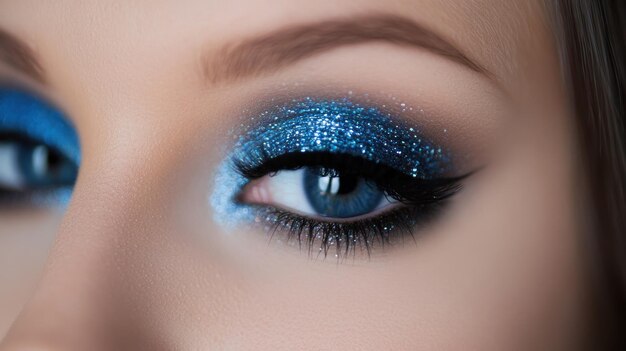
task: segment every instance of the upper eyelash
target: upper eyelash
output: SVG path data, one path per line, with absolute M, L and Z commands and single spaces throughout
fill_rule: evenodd
M 66 187 L 64 188 L 47 190 L 35 192 L 30 191 L 26 191 L 18 194 L 13 192 L 9 192 L 0 189 L 0 210 L 4 207 L 17 208 L 15 207 L 23 206 L 30 209 L 33 206 L 45 208 L 50 206 L 59 204 L 64 205 L 68 204 L 71 196 L 72 191 L 71 187 Z
M 235 167 L 238 172 L 247 179 L 256 179 L 283 170 L 293 170 L 306 167 L 317 167 L 334 170 L 344 174 L 349 173 L 359 176 L 373 183 L 377 188 L 396 200 L 408 204 L 424 205 L 443 200 L 450 197 L 460 190 L 462 180 L 468 177 L 473 173 L 466 174 L 458 177 L 423 179 L 407 175 L 386 165 L 370 161 L 362 158 L 344 154 L 334 154 L 326 152 L 313 152 L 311 153 L 290 153 L 277 158 L 263 160 L 260 166 L 251 167 L 245 164 L 236 162 Z

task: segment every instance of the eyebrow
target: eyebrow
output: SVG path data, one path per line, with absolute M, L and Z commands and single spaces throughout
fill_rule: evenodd
M 43 70 L 31 48 L 15 36 L 1 29 L 0 30 L 0 60 L 18 71 L 27 75 L 39 82 L 43 83 L 45 80 Z
M 463 52 L 434 32 L 407 18 L 395 15 L 371 15 L 353 18 L 332 20 L 291 26 L 257 37 L 246 39 L 238 43 L 224 46 L 211 57 L 205 57 L 204 72 L 207 80 L 213 83 L 258 76 L 276 71 L 283 67 L 317 54 L 337 47 L 368 42 L 385 42 L 402 46 L 423 48 L 465 66 L 474 71 L 489 75 L 486 69 L 466 56 Z

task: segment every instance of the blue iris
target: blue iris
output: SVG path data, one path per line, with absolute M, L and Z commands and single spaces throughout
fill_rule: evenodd
M 0 189 L 16 192 L 58 189 L 73 186 L 76 179 L 80 162 L 80 149 L 77 133 L 61 112 L 33 95 L 17 90 L 0 88 Z
M 303 180 L 304 191 L 310 204 L 317 213 L 325 217 L 340 218 L 348 218 L 366 214 L 374 210 L 382 201 L 384 194 L 373 185 L 367 182 L 361 177 L 349 175 L 343 176 L 340 174 L 331 174 L 313 169 L 305 169 Z

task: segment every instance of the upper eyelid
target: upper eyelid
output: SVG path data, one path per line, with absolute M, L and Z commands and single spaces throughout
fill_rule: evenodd
M 291 102 L 265 111 L 255 118 L 255 122 L 236 133 L 241 134 L 235 153 L 235 160 L 243 164 L 260 164 L 260 160 L 265 160 L 295 152 L 316 152 L 331 151 L 335 153 L 341 152 L 363 157 L 369 160 L 388 164 L 398 170 L 416 177 L 426 178 L 438 174 L 449 172 L 453 169 L 451 152 L 432 142 L 422 133 L 418 127 L 398 117 L 384 112 L 374 105 L 364 105 L 354 102 L 350 99 L 319 99 L 307 97 L 303 99 L 295 99 Z
M 0 85 L 0 130 L 10 128 L 12 132 L 23 134 L 33 140 L 47 143 L 64 154 L 76 163 L 80 164 L 80 140 L 75 127 L 62 111 L 46 99 L 36 94 L 23 89 Z M 33 116 L 27 115 L 25 109 L 32 113 L 37 113 L 37 120 L 32 120 Z M 20 117 L 11 117 L 15 114 Z M 12 109 L 7 111 L 4 109 Z

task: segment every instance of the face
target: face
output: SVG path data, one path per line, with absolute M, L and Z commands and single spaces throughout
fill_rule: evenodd
M 584 197 L 580 184 L 572 116 L 568 113 L 555 45 L 541 1 L 342 0 L 322 1 L 245 0 L 229 1 L 6 1 L 0 1 L 0 114 L 0 330 L 3 351 L 30 348 L 75 350 L 176 349 L 280 350 L 284 349 L 573 350 L 581 344 L 587 307 L 587 252 L 582 249 Z

